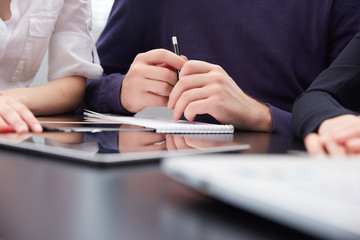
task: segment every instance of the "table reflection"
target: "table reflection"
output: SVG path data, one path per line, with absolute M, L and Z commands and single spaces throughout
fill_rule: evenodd
M 0 140 L 9 141 L 13 143 L 22 143 L 20 142 L 34 143 L 34 150 L 37 150 L 36 146 L 43 145 L 55 147 L 65 150 L 77 150 L 88 153 L 101 154 L 122 153 L 120 154 L 147 152 L 179 151 L 183 150 L 196 149 L 202 150 L 223 147 L 229 148 L 230 147 L 238 148 L 244 146 L 244 142 L 233 141 L 233 134 L 190 134 L 186 135 L 174 134 L 160 134 L 150 131 L 138 126 L 124 124 L 120 125 L 110 124 L 107 129 L 98 124 L 95 128 L 104 130 L 97 132 L 70 132 L 48 131 L 38 134 L 29 133 L 25 134 L 9 133 L 11 134 L 0 134 Z M 56 126 L 58 130 L 80 129 L 83 125 L 69 123 Z M 85 127 L 91 129 L 88 123 Z M 117 128 L 117 132 L 112 130 Z

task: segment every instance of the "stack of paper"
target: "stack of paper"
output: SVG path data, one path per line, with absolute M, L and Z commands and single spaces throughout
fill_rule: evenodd
M 213 124 L 198 122 L 192 122 L 184 120 L 175 121 L 171 119 L 157 118 L 145 118 L 124 116 L 103 114 L 87 110 L 85 110 L 84 115 L 86 121 L 97 122 L 102 122 L 106 121 L 111 122 L 122 124 L 128 124 L 140 126 L 155 129 L 157 133 L 183 133 L 187 134 L 192 133 L 200 134 L 221 133 L 233 133 L 235 128 L 231 125 L 227 125 Z

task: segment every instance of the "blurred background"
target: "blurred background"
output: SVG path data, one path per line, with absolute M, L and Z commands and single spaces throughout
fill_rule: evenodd
M 93 20 L 93 33 L 94 39 L 97 39 L 106 23 L 106 22 L 114 0 L 92 0 Z
M 103 29 L 105 25 L 114 0 L 92 0 L 93 20 L 93 28 L 92 32 L 94 40 L 96 41 Z M 137 114 L 139 116 L 150 116 L 167 117 L 167 118 L 172 116 L 172 112 L 166 108 L 160 107 L 150 107 L 145 109 Z M 48 65 L 47 56 L 45 56 L 44 60 L 36 76 L 34 81 L 30 86 L 38 86 L 47 82 L 47 69 Z

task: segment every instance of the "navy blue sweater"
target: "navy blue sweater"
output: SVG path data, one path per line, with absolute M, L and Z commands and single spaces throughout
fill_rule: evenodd
M 85 100 L 85 107 L 104 112 L 130 114 L 121 107 L 119 95 L 122 81 L 136 55 L 155 48 L 163 48 L 172 50 L 171 37 L 176 35 L 180 44 L 181 53 L 190 59 L 201 60 L 222 66 L 242 90 L 249 95 L 269 105 L 273 120 L 274 131 L 290 133 L 291 112 L 294 101 L 326 67 L 330 64 L 356 33 L 360 25 L 360 0 L 197 0 L 115 0 L 108 22 L 97 43 L 97 47 L 104 73 L 100 81 L 88 83 Z M 215 120 L 206 115 L 199 115 L 195 120 L 211 122 Z

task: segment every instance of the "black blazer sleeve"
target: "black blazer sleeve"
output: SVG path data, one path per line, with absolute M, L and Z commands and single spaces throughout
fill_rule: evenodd
M 292 129 L 295 134 L 303 139 L 308 133 L 316 131 L 321 123 L 326 119 L 345 114 L 354 114 L 358 115 L 360 111 L 360 30 L 348 45 L 330 66 L 320 74 L 303 94 L 298 97 L 293 107 L 292 120 Z

